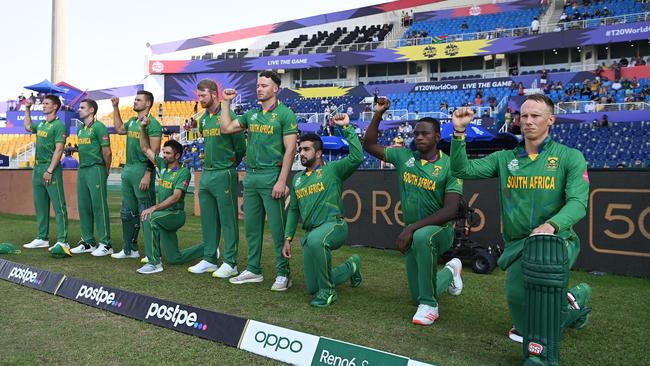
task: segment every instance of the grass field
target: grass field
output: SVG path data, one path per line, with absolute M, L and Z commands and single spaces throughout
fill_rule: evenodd
M 188 273 L 185 266 L 166 265 L 163 273 L 149 276 L 136 275 L 135 270 L 140 263 L 79 255 L 61 261 L 51 258 L 45 250 L 25 250 L 20 255 L 4 255 L 4 259 L 27 264 L 106 285 L 276 325 L 317 335 L 330 337 L 399 354 L 438 365 L 517 365 L 521 363 L 521 347 L 504 336 L 511 325 L 504 296 L 504 273 L 499 270 L 490 275 L 477 275 L 468 270 L 464 271 L 465 289 L 460 297 L 443 296 L 440 306 L 441 318 L 431 327 L 416 327 L 409 323 L 416 308 L 409 303 L 402 256 L 397 251 L 344 247 L 332 253 L 334 265 L 359 252 L 363 259 L 364 282 L 361 288 L 342 286 L 338 289 L 339 301 L 327 310 L 310 308 L 302 274 L 302 253 L 297 244 L 292 265 L 294 287 L 285 293 L 273 293 L 269 289 L 274 279 L 274 265 L 271 243 L 266 239 L 263 255 L 265 281 L 261 284 L 234 286 L 223 280 Z M 120 316 L 0 280 L 0 364 L 122 365 L 147 364 L 273 365 L 278 363 L 243 351 Z M 590 283 L 593 289 L 592 305 L 594 310 L 588 326 L 580 331 L 568 330 L 562 344 L 562 364 L 568 365 L 650 365 L 646 342 L 650 325 L 650 282 L 646 279 L 621 277 L 612 275 L 596 276 L 581 272 L 573 272 L 570 286 L 583 281 Z M 20 244 L 31 241 L 36 230 L 33 217 L 0 215 L 0 240 Z M 179 234 L 183 246 L 201 241 L 199 218 L 192 216 L 193 199 L 187 197 L 188 221 Z M 121 248 L 121 230 L 119 218 L 120 194 L 110 193 L 112 236 L 117 247 Z M 71 220 L 70 241 L 74 245 L 79 239 L 79 222 Z M 246 246 L 244 240 L 240 248 L 240 263 L 245 263 Z

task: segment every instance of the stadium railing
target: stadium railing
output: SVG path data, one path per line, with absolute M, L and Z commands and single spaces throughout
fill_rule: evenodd
M 555 105 L 555 113 L 558 114 L 585 113 L 585 107 L 592 104 L 594 108 L 591 112 L 608 112 L 631 111 L 633 110 L 638 111 L 650 111 L 650 103 L 642 102 L 607 103 L 599 104 L 593 101 L 574 101 L 570 102 L 563 102 Z

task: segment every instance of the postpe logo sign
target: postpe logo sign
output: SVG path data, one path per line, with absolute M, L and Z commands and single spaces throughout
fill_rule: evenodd
M 154 302 L 150 306 L 144 320 L 154 317 L 158 319 L 169 321 L 174 328 L 180 325 L 205 331 L 208 329 L 208 325 L 197 321 L 197 314 L 194 312 L 189 312 L 183 309 L 179 305 L 173 306 L 161 305 Z
M 291 339 L 271 333 L 268 333 L 264 331 L 258 331 L 254 336 L 255 341 L 261 345 L 263 349 L 269 349 L 276 352 L 281 351 L 288 350 L 293 353 L 299 353 L 303 350 L 303 345 L 300 341 Z
M 24 284 L 25 282 L 33 284 L 38 285 L 42 284 L 43 280 L 38 279 L 38 273 L 27 268 L 13 267 L 8 275 L 8 279 L 16 278 L 21 284 Z
M 119 308 L 123 307 L 123 302 L 116 300 L 116 296 L 114 292 L 110 292 L 106 290 L 101 286 L 98 288 L 91 287 L 86 285 L 82 285 L 79 290 L 75 297 L 75 301 L 80 298 L 88 300 L 93 303 L 97 306 L 102 305 L 107 305 Z

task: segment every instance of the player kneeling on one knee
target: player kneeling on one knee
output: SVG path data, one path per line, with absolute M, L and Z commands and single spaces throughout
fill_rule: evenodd
M 438 317 L 438 297 L 446 291 L 453 295 L 460 295 L 463 285 L 461 277 L 462 265 L 459 259 L 455 258 L 448 262 L 442 270 L 436 272 L 436 265 L 439 256 L 450 248 L 454 239 L 454 229 L 452 220 L 456 217 L 462 192 L 462 180 L 451 177 L 449 166 L 449 157 L 436 148 L 440 137 L 440 122 L 433 118 L 422 118 L 416 124 L 414 134 L 415 152 L 407 147 L 386 147 L 378 144 L 378 128 L 384 112 L 390 108 L 390 101 L 382 97 L 376 105 L 375 113 L 364 137 L 364 148 L 372 155 L 379 159 L 394 165 L 397 171 L 402 209 L 406 226 L 397 239 L 396 246 L 405 257 L 408 284 L 412 301 L 419 306 L 411 322 L 417 325 L 431 325 Z
M 282 253 L 285 258 L 291 258 L 291 243 L 296 230 L 299 217 L 302 218 L 305 234 L 301 241 L 303 246 L 305 282 L 309 293 L 315 295 L 309 304 L 315 307 L 326 307 L 338 300 L 335 286 L 350 279 L 351 287 L 359 287 L 362 281 L 360 270 L 360 257 L 354 254 L 347 261 L 332 269 L 331 262 L 331 251 L 339 248 L 347 241 L 348 229 L 344 216 L 344 209 L 341 195 L 343 182 L 356 170 L 363 160 L 361 144 L 354 130 L 349 124 L 349 117 L 345 114 L 334 116 L 334 122 L 343 129 L 343 133 L 349 144 L 349 155 L 342 159 L 325 164 L 322 160 L 323 146 L 321 138 L 315 134 L 301 135 L 299 147 L 300 159 L 306 170 L 295 175 L 291 192 L 290 204 L 285 232 L 285 242 Z
M 173 264 L 180 264 L 197 259 L 203 254 L 203 245 L 199 244 L 179 251 L 176 231 L 185 224 L 184 197 L 190 182 L 190 174 L 189 169 L 179 163 L 182 153 L 182 146 L 179 142 L 172 140 L 165 142 L 163 149 L 163 158 L 157 156 L 150 148 L 146 130 L 148 120 L 142 119 L 141 124 L 140 139 L 141 149 L 148 159 L 156 164 L 159 175 L 159 183 L 157 187 L 157 204 L 141 212 L 141 219 L 143 223 L 144 231 L 146 259 L 142 259 L 145 265 L 136 271 L 142 274 L 151 274 L 163 271 L 161 260 L 161 248 L 168 263 Z

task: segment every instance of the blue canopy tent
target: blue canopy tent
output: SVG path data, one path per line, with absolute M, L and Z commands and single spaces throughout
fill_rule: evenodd
M 23 87 L 26 89 L 34 91 L 41 93 L 58 94 L 66 94 L 66 89 L 62 88 L 55 85 L 46 79 L 36 84 Z

